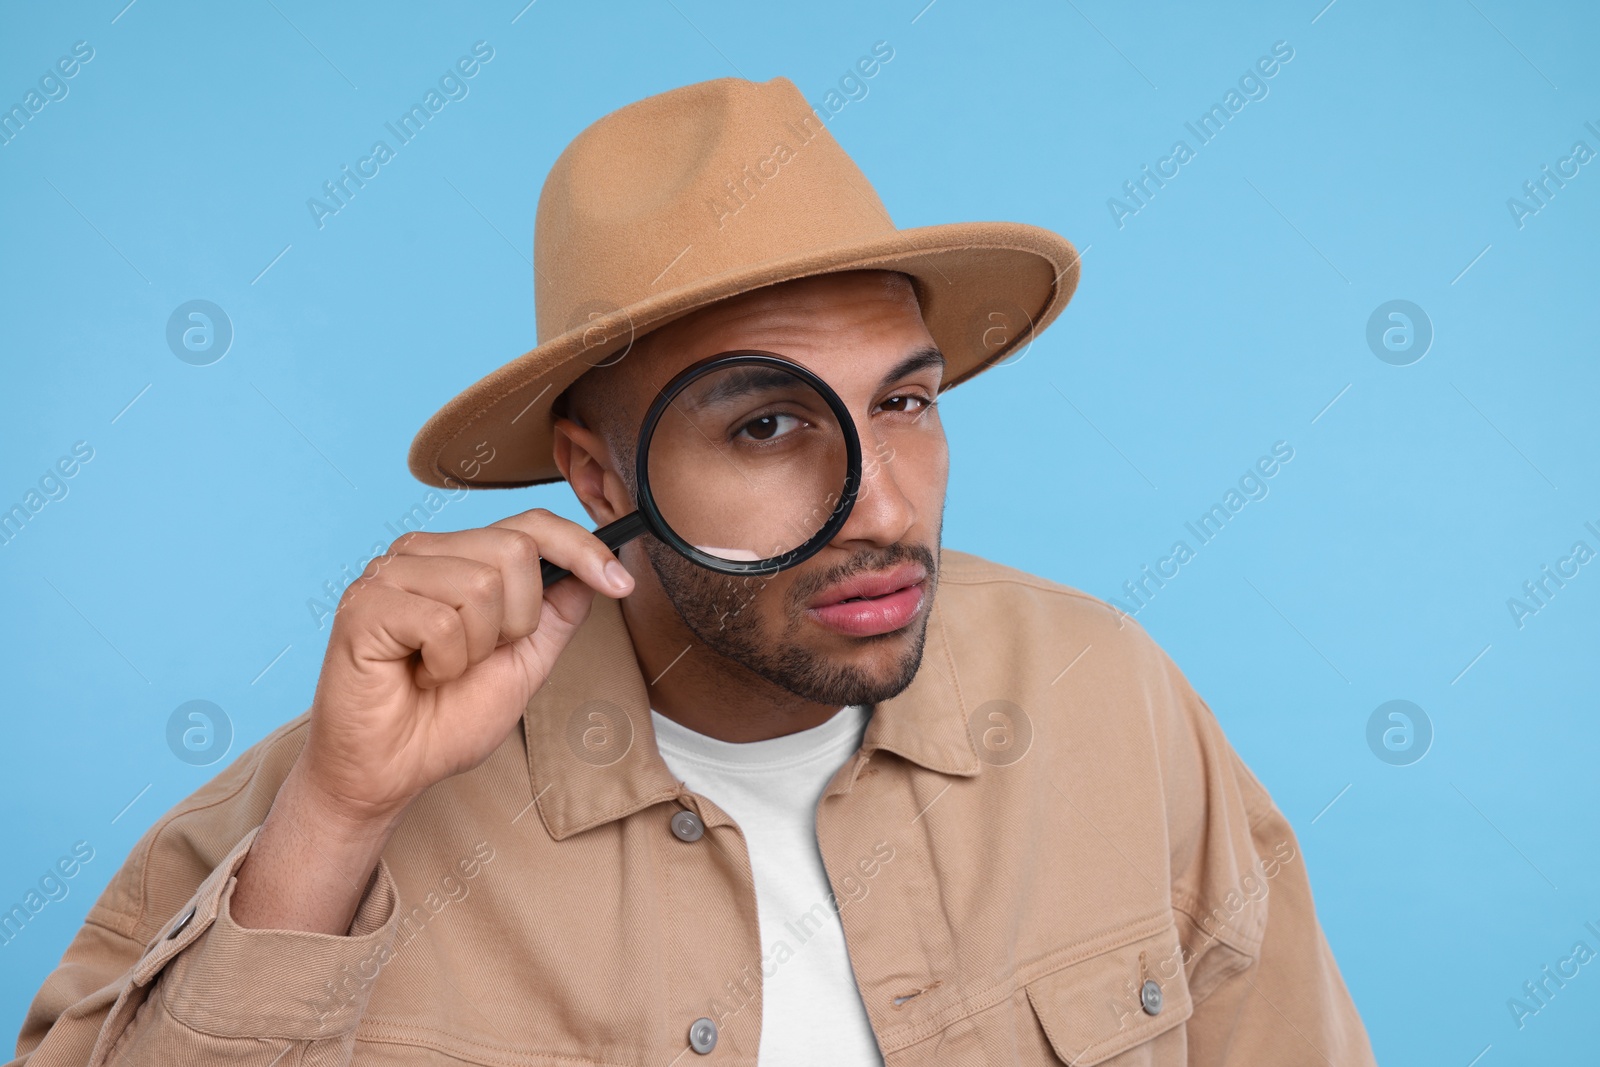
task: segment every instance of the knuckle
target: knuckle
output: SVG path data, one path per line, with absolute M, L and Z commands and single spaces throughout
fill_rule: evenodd
M 358 577 L 358 581 L 370 581 L 378 577 L 381 571 L 396 558 L 393 553 L 386 553 L 375 557 L 368 562 Z M 352 583 L 346 590 L 347 596 L 356 585 Z
M 437 539 L 438 535 L 421 531 L 408 531 L 391 542 L 390 553 L 394 554 L 429 544 Z
M 456 636 L 461 627 L 461 622 L 456 610 L 441 604 L 429 611 L 424 623 L 424 631 L 427 640 L 442 642 L 447 642 Z
M 530 567 L 539 559 L 539 550 L 537 542 L 529 535 L 520 531 L 513 531 L 507 543 L 506 554 L 509 561 L 519 567 Z
M 467 594 L 472 598 L 479 601 L 496 601 L 503 595 L 503 579 L 497 568 L 486 564 L 480 564 L 472 570 L 465 580 Z

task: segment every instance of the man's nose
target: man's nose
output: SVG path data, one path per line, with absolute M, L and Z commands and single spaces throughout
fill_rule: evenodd
M 894 462 L 894 450 L 886 443 L 877 439 L 870 427 L 857 426 L 862 446 L 862 475 L 855 502 L 848 519 L 835 539 L 845 541 L 867 541 L 881 546 L 899 542 L 917 521 L 916 507 L 902 488 L 898 480 L 903 472 Z

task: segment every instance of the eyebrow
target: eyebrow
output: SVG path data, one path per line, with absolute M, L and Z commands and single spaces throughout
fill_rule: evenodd
M 796 379 L 782 370 L 763 367 L 747 367 L 724 375 L 708 389 L 696 395 L 699 406 L 707 406 L 744 396 L 759 389 L 779 387 L 795 383 Z M 894 382 L 930 367 L 938 368 L 942 372 L 948 362 L 936 345 L 928 344 L 919 347 L 903 358 L 883 375 L 878 388 L 885 388 Z
M 691 388 L 678 395 L 675 400 L 680 400 L 691 394 L 696 407 L 704 408 L 744 397 L 761 389 L 781 388 L 794 385 L 800 381 L 796 377 L 780 369 L 765 367 L 738 367 L 722 374 L 707 388 L 697 393 Z
M 944 356 L 937 346 L 929 344 L 919 347 L 889 370 L 883 377 L 880 383 L 880 388 L 886 387 L 895 381 L 930 367 L 938 368 L 942 374 L 947 362 Z
M 742 398 L 760 389 L 777 388 L 795 384 L 796 379 L 782 370 L 763 367 L 746 367 L 725 374 L 708 388 L 692 397 L 696 407 L 705 408 Z M 903 358 L 882 377 L 878 388 L 885 388 L 894 382 L 931 367 L 938 368 L 942 372 L 948 362 L 936 345 L 922 345 Z M 675 402 L 686 398 L 686 393 L 680 393 Z

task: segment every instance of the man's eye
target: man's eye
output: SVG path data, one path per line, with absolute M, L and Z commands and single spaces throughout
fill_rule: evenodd
M 791 432 L 799 426 L 801 421 L 796 416 L 782 413 L 774 413 L 756 417 L 743 425 L 735 436 L 748 435 L 751 440 L 768 441 Z
M 919 413 L 932 405 L 933 401 L 923 396 L 912 394 L 905 394 L 892 397 L 884 401 L 884 406 L 890 410 L 911 413 Z

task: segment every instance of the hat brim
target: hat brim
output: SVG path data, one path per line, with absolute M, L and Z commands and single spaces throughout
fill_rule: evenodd
M 902 230 L 883 236 L 764 262 L 667 290 L 623 308 L 600 307 L 587 319 L 479 379 L 441 407 L 414 436 L 407 460 L 412 474 L 424 484 L 444 488 L 516 488 L 563 480 L 552 456 L 553 432 L 552 403 L 580 374 L 603 361 L 629 340 L 715 302 L 765 286 L 817 274 L 858 269 L 897 270 L 913 276 L 927 329 L 947 359 L 941 392 L 1002 361 L 1030 342 L 1067 306 L 1079 279 L 1079 255 L 1070 241 L 1042 227 L 1006 222 L 965 222 Z

